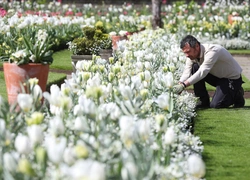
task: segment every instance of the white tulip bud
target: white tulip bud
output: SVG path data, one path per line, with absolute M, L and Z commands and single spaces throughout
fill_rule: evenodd
M 195 177 L 200 179 L 200 178 L 204 177 L 206 169 L 205 171 L 205 164 L 201 158 L 197 155 L 193 155 L 195 154 L 192 155 L 191 154 L 187 160 L 188 168 L 190 174 Z
M 166 145 L 172 145 L 170 144 L 174 143 L 175 139 L 176 139 L 176 135 L 173 127 L 169 127 L 166 132 L 165 134 L 164 141 Z

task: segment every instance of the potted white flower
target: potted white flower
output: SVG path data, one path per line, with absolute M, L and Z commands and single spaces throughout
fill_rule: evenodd
M 8 56 L 2 56 L 1 58 L 4 62 L 3 64 L 4 74 L 6 85 L 8 96 L 8 100 L 10 104 L 16 102 L 16 98 L 18 93 L 22 91 L 22 85 L 27 79 L 32 78 L 38 78 L 38 83 L 43 91 L 45 91 L 48 77 L 49 70 L 49 66 L 53 61 L 52 54 L 53 56 L 53 51 L 51 50 L 52 44 L 50 41 L 50 38 L 46 30 L 42 29 L 39 29 L 36 34 L 32 34 L 30 38 L 22 36 L 23 40 L 23 45 L 24 43 L 23 49 L 18 49 L 13 53 Z

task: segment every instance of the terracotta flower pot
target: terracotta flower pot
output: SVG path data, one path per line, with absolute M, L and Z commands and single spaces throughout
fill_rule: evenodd
M 46 88 L 49 70 L 49 65 L 37 64 L 33 63 L 22 65 L 17 65 L 14 63 L 3 63 L 4 75 L 7 91 L 9 104 L 15 103 L 17 98 L 18 93 L 22 92 L 22 84 L 30 78 L 36 78 L 40 81 L 38 83 L 41 88 L 43 92 L 46 91 Z
M 228 20 L 229 24 L 233 24 L 233 15 L 228 15 Z

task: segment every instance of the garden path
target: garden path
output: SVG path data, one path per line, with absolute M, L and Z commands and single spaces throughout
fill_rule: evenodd
M 243 74 L 250 80 L 250 56 L 248 55 L 233 55 L 234 57 L 241 66 L 243 70 Z

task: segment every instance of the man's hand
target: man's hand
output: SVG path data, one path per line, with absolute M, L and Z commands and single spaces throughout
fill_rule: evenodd
M 174 86 L 173 87 L 173 91 L 178 94 L 180 94 L 185 88 L 184 84 L 179 84 Z

